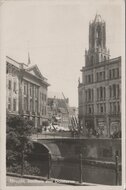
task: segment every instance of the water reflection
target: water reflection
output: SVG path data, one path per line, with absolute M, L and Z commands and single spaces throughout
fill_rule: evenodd
M 112 185 L 116 185 L 116 179 L 115 170 L 106 168 L 92 166 L 90 165 L 83 165 L 82 172 L 83 183 L 84 182 L 100 184 Z M 60 161 L 57 162 L 55 161 L 51 162 L 51 169 L 50 174 L 52 178 L 62 179 L 69 180 L 79 181 L 80 177 L 80 167 L 79 163 L 75 163 Z M 48 163 L 47 161 L 43 161 L 37 160 L 35 163 L 35 161 L 33 162 L 32 160 L 32 165 L 37 166 L 40 170 L 40 176 L 47 177 L 48 175 Z M 121 171 L 119 174 L 119 178 L 120 184 L 121 186 Z

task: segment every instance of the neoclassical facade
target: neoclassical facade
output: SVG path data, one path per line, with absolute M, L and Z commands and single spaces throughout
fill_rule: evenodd
M 29 118 L 34 121 L 36 127 L 43 124 L 42 123 L 42 122 L 48 119 L 47 106 L 47 93 L 49 84 L 48 84 L 47 80 L 41 73 L 37 66 L 38 65 L 30 66 L 30 67 L 24 63 L 20 63 L 14 60 L 9 57 L 6 57 L 6 104 L 7 112 L 10 114 L 15 114 L 15 115 L 19 114 Z
M 81 68 L 82 76 L 82 82 L 78 84 L 79 104 L 79 119 L 81 126 L 83 126 L 85 136 L 89 131 L 93 132 L 94 131 L 98 133 L 102 137 L 110 137 L 113 133 L 121 130 L 121 93 L 120 95 L 121 89 L 121 57 L 117 57 L 110 60 L 110 53 L 106 46 L 106 24 L 102 19 L 100 15 L 96 15 L 94 20 L 89 24 L 89 50 L 85 52 L 85 66 Z

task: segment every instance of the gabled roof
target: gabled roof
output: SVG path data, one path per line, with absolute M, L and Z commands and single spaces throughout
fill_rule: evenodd
M 39 78 L 43 80 L 46 78 L 44 77 L 43 76 L 40 71 L 37 65 L 34 65 L 26 69 L 26 71 Z
M 47 81 L 47 80 L 41 73 L 37 65 L 34 65 L 30 67 L 24 63 L 20 63 L 11 58 L 7 56 L 6 57 L 6 63 L 8 63 L 16 67 L 17 69 L 25 71 L 27 73 L 28 73 L 41 80 L 45 85 L 50 86 L 50 85 Z

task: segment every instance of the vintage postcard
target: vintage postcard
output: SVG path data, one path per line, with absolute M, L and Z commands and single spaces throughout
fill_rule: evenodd
M 0 30 L 0 84 L 1 94 L 0 98 L 1 104 L 1 136 L 0 145 L 1 149 L 0 166 L 0 189 L 25 189 L 58 188 L 62 189 L 66 188 L 101 189 L 125 189 L 125 16 L 124 12 L 125 2 L 122 0 L 40 0 L 37 1 L 33 0 L 0 0 L 0 21 L 1 25 Z

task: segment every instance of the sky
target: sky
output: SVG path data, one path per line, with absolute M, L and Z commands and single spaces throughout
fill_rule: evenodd
M 86 49 L 88 49 L 88 42 L 89 22 L 93 20 L 96 14 L 100 14 L 102 18 L 106 23 L 106 36 L 107 40 L 106 45 L 110 50 L 111 58 L 117 57 L 122 55 L 123 39 L 122 35 L 123 31 L 123 13 L 122 8 L 124 5 L 122 0 L 84 0 L 40 0 L 38 1 L 25 0 L 21 1 L 6 1 L 0 5 L 1 37 L 1 43 L 0 50 L 5 52 L 6 56 L 8 56 L 19 62 L 23 62 L 27 64 L 28 60 L 28 51 L 30 55 L 31 65 L 37 64 L 43 76 L 47 78 L 50 85 L 48 89 L 49 93 L 54 93 L 62 95 L 62 91 L 67 99 L 69 97 L 70 106 L 78 106 L 78 79 L 81 78 L 81 68 L 85 65 L 84 54 Z

